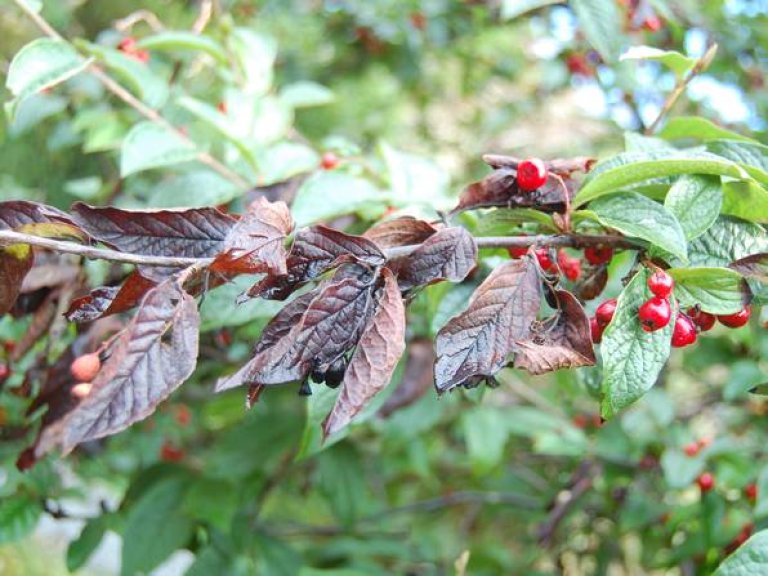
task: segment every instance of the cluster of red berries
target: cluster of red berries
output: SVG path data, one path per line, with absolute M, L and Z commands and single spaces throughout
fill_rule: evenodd
M 617 300 L 614 298 L 605 301 L 600 304 L 596 310 L 595 315 L 590 321 L 590 327 L 592 339 L 594 343 L 600 343 L 604 329 L 606 328 L 611 321 L 615 312 L 617 305 Z
M 705 448 L 711 444 L 711 438 L 702 438 L 697 441 L 693 441 L 685 445 L 684 450 L 685 454 L 690 457 L 695 457 L 701 450 Z
M 129 36 L 121 40 L 117 46 L 118 50 L 142 63 L 148 63 L 150 56 L 149 51 L 137 48 L 137 42 L 135 38 Z
M 536 248 L 534 253 L 542 270 L 551 274 L 561 273 L 570 281 L 577 281 L 582 276 L 582 261 L 578 258 L 569 254 L 565 249 L 558 250 L 555 263 L 546 248 Z M 613 256 L 613 249 L 609 247 L 598 246 L 586 248 L 584 252 L 585 260 L 592 266 L 602 265 L 610 261 Z M 520 258 L 526 255 L 528 251 L 528 247 L 509 247 L 508 252 L 512 258 Z

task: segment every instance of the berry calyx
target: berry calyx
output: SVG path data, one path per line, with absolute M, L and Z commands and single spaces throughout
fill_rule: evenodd
M 596 310 L 595 317 L 598 323 L 601 327 L 605 327 L 611 322 L 617 306 L 617 299 L 609 299 L 600 304 Z
M 688 310 L 687 314 L 701 332 L 709 331 L 714 325 L 716 321 L 716 316 L 703 311 L 699 307 L 695 307 Z
M 735 314 L 725 315 L 718 315 L 717 318 L 720 323 L 730 328 L 739 328 L 747 324 L 751 315 L 751 310 L 750 306 L 746 306 L 741 310 Z
M 669 302 L 665 299 L 658 296 L 654 296 L 642 305 L 640 307 L 638 311 L 638 316 L 643 328 L 647 332 L 652 332 L 663 328 L 669 324 L 672 312 Z
M 714 475 L 708 472 L 704 472 L 698 477 L 696 481 L 702 493 L 710 492 L 714 487 L 715 483 Z
M 647 284 L 650 291 L 656 296 L 662 298 L 667 298 L 671 293 L 674 287 L 674 281 L 670 275 L 661 270 L 656 270 L 648 279 Z
M 559 266 L 562 272 L 569 281 L 576 281 L 581 276 L 581 262 L 578 258 L 570 256 L 566 251 L 561 249 L 558 253 L 557 257 Z
M 549 251 L 544 248 L 537 248 L 535 252 L 536 257 L 541 268 L 546 272 L 552 273 L 556 272 L 556 267 L 549 255 Z
M 686 315 L 681 313 L 676 317 L 671 343 L 673 347 L 684 347 L 695 343 L 697 336 L 697 332 L 696 327 L 692 320 Z
M 77 382 L 91 382 L 99 372 L 101 365 L 99 357 L 97 353 L 81 355 L 73 361 L 70 367 L 70 373 Z
M 757 484 L 753 482 L 749 484 L 744 488 L 744 494 L 747 499 L 752 503 L 756 502 L 757 496 Z
M 610 262 L 613 256 L 613 250 L 612 248 L 600 245 L 601 246 L 587 247 L 584 251 L 584 256 L 588 263 L 595 266 Z
M 599 321 L 595 318 L 590 318 L 590 324 L 591 338 L 594 343 L 600 343 L 602 338 L 603 327 L 599 323 Z
M 699 453 L 700 449 L 698 442 L 690 442 L 684 446 L 684 451 L 687 456 L 692 457 L 696 456 Z
M 332 152 L 327 152 L 322 155 L 321 162 L 321 168 L 325 170 L 332 170 L 336 168 L 339 163 L 339 159 L 337 155 Z
M 517 182 L 520 189 L 528 192 L 536 190 L 546 183 L 548 176 L 548 171 L 543 161 L 538 158 L 529 158 L 519 163 L 517 170 Z

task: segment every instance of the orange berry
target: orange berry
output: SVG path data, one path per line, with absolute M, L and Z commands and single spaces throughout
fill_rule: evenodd
M 101 367 L 101 362 L 97 353 L 81 355 L 73 361 L 70 367 L 70 372 L 76 381 L 81 382 L 91 382 L 97 375 Z

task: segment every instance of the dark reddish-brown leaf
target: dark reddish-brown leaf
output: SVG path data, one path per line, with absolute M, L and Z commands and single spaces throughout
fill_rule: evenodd
M 574 290 L 579 299 L 586 301 L 597 298 L 604 290 L 608 280 L 608 271 L 606 265 L 600 265 L 590 270 L 577 284 Z
M 443 280 L 458 282 L 464 279 L 476 265 L 477 257 L 477 246 L 473 236 L 462 227 L 452 227 L 443 229 L 431 236 L 420 246 L 410 254 L 391 263 L 392 269 L 396 271 L 398 282 L 402 290 Z
M 730 264 L 729 267 L 747 277 L 752 278 L 764 283 L 768 283 L 768 253 L 754 254 L 738 260 Z
M 420 244 L 437 232 L 437 229 L 427 222 L 408 216 L 401 217 L 379 223 L 368 229 L 363 236 L 373 241 L 382 249 L 386 249 L 394 247 Z
M 376 306 L 376 310 L 362 333 L 346 370 L 340 393 L 332 410 L 323 423 L 323 431 L 324 437 L 337 432 L 346 426 L 389 382 L 393 372 L 405 348 L 405 310 L 399 287 L 392 273 L 387 269 L 382 269 L 384 285 Z
M 19 296 L 24 278 L 32 267 L 33 263 L 33 253 L 31 248 L 27 245 L 18 245 L 0 249 L 0 316 L 6 314 L 13 306 Z
M 431 341 L 426 339 L 420 339 L 409 342 L 407 352 L 407 359 L 402 378 L 398 386 L 378 411 L 378 415 L 386 419 L 395 412 L 416 402 L 431 388 L 433 381 L 433 367 L 435 359 L 434 347 Z
M 82 203 L 75 203 L 72 208 L 77 223 L 94 238 L 123 252 L 146 255 L 203 258 L 216 256 L 223 247 L 228 236 L 235 224 L 236 220 L 214 208 L 201 208 L 181 210 L 127 210 L 111 207 L 92 207 Z
M 106 351 L 106 359 L 94 380 L 89 394 L 62 418 L 43 430 L 35 449 L 37 457 L 58 445 L 66 454 L 79 443 L 113 434 L 150 415 L 159 403 L 178 387 L 193 371 L 197 361 L 198 347 L 199 316 L 194 299 L 181 288 L 181 280 L 173 278 L 157 286 L 147 293 L 132 321 L 116 337 Z
M 153 281 L 146 278 L 136 270 L 128 276 L 121 286 L 112 286 L 102 287 L 91 290 L 89 294 L 80 297 L 73 300 L 65 314 L 66 318 L 70 321 L 79 323 L 90 322 L 102 317 L 127 311 L 135 307 L 147 292 L 157 284 Z
M 565 290 L 555 290 L 555 296 L 559 304 L 559 311 L 549 322 L 545 321 L 528 338 L 517 341 L 514 360 L 515 367 L 524 369 L 535 375 L 541 374 L 563 368 L 572 368 L 595 365 L 595 357 L 590 330 L 590 322 L 583 308 L 575 296 Z
M 260 198 L 264 198 L 272 202 L 282 201 L 290 205 L 293 201 L 298 190 L 307 178 L 309 174 L 300 174 L 286 180 L 265 186 L 257 187 L 246 192 L 245 198 L 249 203 Z
M 375 266 L 382 265 L 386 257 L 372 240 L 359 236 L 351 235 L 320 225 L 300 230 L 297 234 L 287 260 L 287 275 L 271 275 L 252 287 L 246 294 L 250 297 L 259 297 L 270 299 L 283 300 L 301 285 L 346 261 L 355 261 Z
M 48 252 L 41 252 L 35 255 L 34 265 L 25 278 L 21 289 L 22 293 L 33 292 L 43 288 L 49 288 L 72 284 L 76 282 L 81 273 L 82 269 L 78 263 L 80 258 L 68 255 L 56 254 Z
M 517 341 L 526 339 L 531 332 L 531 325 L 535 319 L 540 306 L 541 288 L 537 266 L 529 255 L 518 260 L 508 261 L 494 269 L 473 295 L 467 310 L 451 319 L 438 333 L 436 340 L 435 386 L 440 393 L 447 391 L 476 376 L 493 376 L 506 364 L 508 355 L 515 351 Z
M 211 270 L 227 273 L 255 273 L 268 272 L 274 275 L 286 275 L 286 255 L 283 241 L 293 228 L 293 221 L 287 206 L 284 202 L 272 203 L 262 197 L 250 204 L 247 211 L 231 230 L 220 253 L 211 266 Z
M 569 177 L 578 172 L 585 173 L 590 171 L 597 161 L 595 158 L 585 157 L 577 157 L 565 159 L 556 159 L 545 161 L 545 165 L 550 173 L 556 174 L 565 177 Z M 501 168 L 511 168 L 516 169 L 522 159 L 514 157 L 502 155 L 487 154 L 483 156 L 483 161 L 487 164 L 496 169 Z

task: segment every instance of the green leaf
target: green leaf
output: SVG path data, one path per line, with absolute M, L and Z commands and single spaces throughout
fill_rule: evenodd
M 34 529 L 41 515 L 41 506 L 39 502 L 28 497 L 23 496 L 21 497 L 5 497 L 0 504 L 0 544 L 19 540 L 25 537 Z
M 751 537 L 734 552 L 723 561 L 712 576 L 753 576 L 768 573 L 768 530 L 762 530 Z
M 335 101 L 334 93 L 326 87 L 317 83 L 308 81 L 298 81 L 283 87 L 280 92 L 280 98 L 282 102 L 293 108 L 302 108 L 320 106 L 329 104 Z
M 100 60 L 138 97 L 152 108 L 161 108 L 167 100 L 169 93 L 169 89 L 165 80 L 153 72 L 150 66 L 131 57 L 120 51 L 81 40 L 76 42 L 77 45 Z
M 260 158 L 260 162 L 263 167 L 262 180 L 265 185 L 283 181 L 299 174 L 307 173 L 316 169 L 320 159 L 318 155 L 313 149 L 306 145 L 298 143 L 282 141 L 264 150 Z
M 128 511 L 123 533 L 122 564 L 121 575 L 132 576 L 137 573 L 146 573 L 166 559 L 174 551 L 184 546 L 192 534 L 193 524 L 190 519 L 181 514 L 181 507 L 188 484 L 188 479 L 183 477 L 169 477 L 156 483 L 145 492 L 141 496 Z
M 232 519 L 237 511 L 238 503 L 237 486 L 228 481 L 202 477 L 195 480 L 186 492 L 182 505 L 182 509 L 187 516 L 210 524 L 225 532 L 229 530 Z
M 306 399 L 306 418 L 298 452 L 296 458 L 297 462 L 332 446 L 336 442 L 348 434 L 349 427 L 344 429 L 324 442 L 322 440 L 322 423 L 334 406 L 339 391 L 323 385 L 315 388 L 312 395 Z
M 741 166 L 754 178 L 765 185 L 768 184 L 768 146 L 763 145 L 755 142 L 748 142 L 728 140 L 716 140 L 708 143 L 707 147 L 709 151 L 732 161 Z
M 305 226 L 313 222 L 323 220 L 350 213 L 372 202 L 386 199 L 368 180 L 334 171 L 330 172 L 325 171 L 316 173 L 305 181 L 299 189 L 292 207 L 292 211 L 297 227 Z
M 556 231 L 557 229 L 550 215 L 533 209 L 506 209 L 502 208 L 485 211 L 479 214 L 476 232 L 480 235 L 486 236 L 507 235 L 522 225 L 534 223 L 538 224 L 543 230 Z
M 719 215 L 723 202 L 723 195 L 722 188 L 719 178 L 707 176 L 684 175 L 678 179 L 668 192 L 664 204 L 668 211 L 676 217 L 682 228 L 687 239 L 691 240 L 703 234 L 715 221 Z
M 408 206 L 412 206 L 417 203 L 435 209 L 450 208 L 456 200 L 447 196 L 449 177 L 446 171 L 441 168 L 434 162 L 428 158 L 402 152 L 390 146 L 384 142 L 380 142 L 379 149 L 385 163 L 390 184 L 392 201 Z
M 725 215 L 735 216 L 751 222 L 768 223 L 768 190 L 755 182 L 749 181 L 731 181 L 723 184 L 722 190 L 723 194 L 723 204 L 720 212 Z
M 33 41 L 23 47 L 15 56 L 9 65 L 6 81 L 6 86 L 15 97 L 17 103 L 34 94 L 65 81 L 82 71 L 89 65 L 89 61 L 81 57 L 73 47 L 65 41 L 46 38 L 41 38 Z
M 206 53 L 215 59 L 219 64 L 227 64 L 228 58 L 226 51 L 222 45 L 210 37 L 186 31 L 163 31 L 152 35 L 141 38 L 136 44 L 137 48 L 155 51 L 166 51 L 187 50 L 195 52 L 202 52 Z
M 608 227 L 616 229 L 626 235 L 643 239 L 684 260 L 687 258 L 687 245 L 684 232 L 675 216 L 659 203 L 637 193 L 632 192 L 619 194 L 593 201 L 590 205 L 590 209 L 601 223 Z
M 215 172 L 205 169 L 200 169 L 187 172 L 159 182 L 151 191 L 148 198 L 148 207 L 155 208 L 218 206 L 229 202 L 240 195 L 241 191 L 235 184 Z
M 695 65 L 697 60 L 686 56 L 676 51 L 667 50 L 663 50 L 649 46 L 640 45 L 631 47 L 621 55 L 620 61 L 629 60 L 645 60 L 658 61 L 675 73 L 678 78 L 684 77 Z
M 706 232 L 689 244 L 689 261 L 691 266 L 702 267 L 725 267 L 735 261 L 750 255 L 768 251 L 768 235 L 765 230 L 758 225 L 736 219 L 720 217 Z
M 738 179 L 749 179 L 746 171 L 733 162 L 722 157 L 708 152 L 679 150 L 675 151 L 664 150 L 653 152 L 626 152 L 599 163 L 587 178 L 574 199 L 575 207 L 600 197 L 620 190 L 625 187 L 661 177 L 685 174 L 700 174 L 723 175 Z
M 643 268 L 632 279 L 619 296 L 617 306 L 613 319 L 604 332 L 601 347 L 604 379 L 602 385 L 603 396 L 601 411 L 604 417 L 610 417 L 620 410 L 630 405 L 645 394 L 655 383 L 670 353 L 673 321 L 664 328 L 653 332 L 646 332 L 638 320 L 638 309 L 651 295 L 646 285 L 649 272 Z
M 559 3 L 559 0 L 502 0 L 501 5 L 500 14 L 501 20 L 510 20 L 518 17 L 528 12 L 547 6 L 554 4 Z
M 273 68 L 277 52 L 276 43 L 272 39 L 245 28 L 235 28 L 229 39 L 230 48 L 234 54 L 244 79 L 246 92 L 256 95 L 266 94 L 272 86 L 273 78 Z
M 736 140 L 748 142 L 755 142 L 753 139 L 723 128 L 704 118 L 691 116 L 671 118 L 659 133 L 659 136 L 668 140 L 691 140 L 706 141 L 719 139 Z
M 327 498 L 334 515 L 340 523 L 350 527 L 361 513 L 366 502 L 366 492 L 365 475 L 360 455 L 350 443 L 342 443 L 320 453 L 317 458 L 318 486 L 323 495 Z
M 507 426 L 507 416 L 497 408 L 490 406 L 478 406 L 462 414 L 462 425 L 469 458 L 473 472 L 477 476 L 482 476 L 493 470 L 502 460 L 506 443 L 510 432 Z
M 621 32 L 622 28 L 621 16 L 618 9 L 617 4 L 614 0 L 571 0 L 570 5 L 576 14 L 580 26 L 589 42 L 603 57 L 608 62 L 614 62 L 619 53 L 623 39 Z
M 728 268 L 710 267 L 708 268 L 674 268 L 667 270 L 675 281 L 674 293 L 683 308 L 691 307 L 699 304 L 704 311 L 714 314 L 731 314 L 740 311 L 748 301 L 749 290 L 743 277 L 737 272 Z
M 161 125 L 146 120 L 135 125 L 126 136 L 122 144 L 120 160 L 120 171 L 122 178 L 141 171 L 175 164 L 192 160 L 197 156 L 197 151 L 194 145 L 175 132 Z
M 704 470 L 706 464 L 706 460 L 704 456 L 699 454 L 694 457 L 687 456 L 682 450 L 672 447 L 668 447 L 661 456 L 660 462 L 666 483 L 670 489 L 682 489 L 691 486 L 695 480 Z
M 109 525 L 105 516 L 98 516 L 87 521 L 77 538 L 70 543 L 67 550 L 66 561 L 67 568 L 70 572 L 74 572 L 84 565 L 99 546 Z

